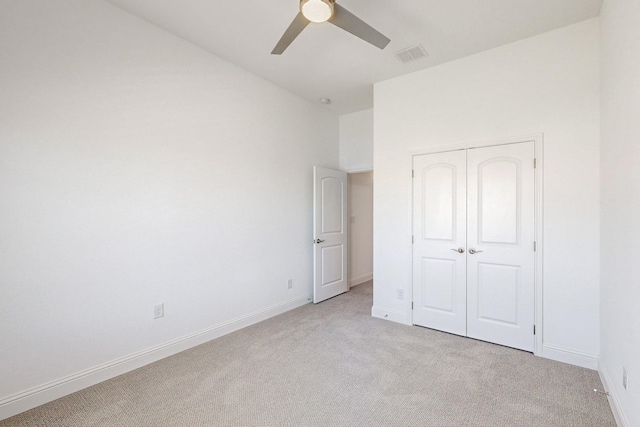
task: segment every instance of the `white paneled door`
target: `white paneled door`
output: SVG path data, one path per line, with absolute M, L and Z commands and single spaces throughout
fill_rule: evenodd
M 534 298 L 534 239 L 534 142 L 524 143 L 468 150 L 467 253 L 467 336 L 533 352 Z
M 418 156 L 414 158 L 414 249 L 413 254 L 414 308 L 414 324 L 428 327 L 533 352 L 535 248 L 534 219 L 535 182 L 534 177 L 534 142 L 520 143 Z
M 414 201 L 413 205 L 414 231 L 413 266 L 414 287 L 413 298 L 414 304 L 413 323 L 460 335 L 466 335 L 466 151 L 455 151 L 429 155 L 419 156 L 414 159 Z
M 345 172 L 318 167 L 314 167 L 314 297 L 314 304 L 348 291 L 347 258 L 347 176 Z

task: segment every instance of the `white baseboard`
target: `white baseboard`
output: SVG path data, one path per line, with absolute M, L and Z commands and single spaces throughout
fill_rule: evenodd
M 409 316 L 405 313 L 397 312 L 376 307 L 372 307 L 372 317 L 388 320 L 399 323 L 407 325 L 411 325 L 411 320 Z
M 0 399 L 0 420 L 5 419 L 54 400 L 149 364 L 259 322 L 310 303 L 312 297 L 301 297 L 278 304 L 273 306 L 208 328 L 188 335 L 132 354 L 94 367 L 51 382 L 46 383 L 19 393 Z
M 541 357 L 570 364 L 594 370 L 598 370 L 598 358 L 597 356 L 581 352 L 571 349 L 553 345 L 543 344 Z
M 599 363 L 598 372 L 601 380 L 603 384 L 604 390 L 608 392 L 608 400 L 615 420 L 618 427 L 629 427 L 630 425 L 626 419 L 620 403 L 619 399 L 615 390 L 611 385 L 612 383 L 609 376 L 600 364 Z
M 350 287 L 353 287 L 373 279 L 373 273 L 369 273 L 365 275 L 364 275 L 354 278 L 352 278 L 349 282 Z

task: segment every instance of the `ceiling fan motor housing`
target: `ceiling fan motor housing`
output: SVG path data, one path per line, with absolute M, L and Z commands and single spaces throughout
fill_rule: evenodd
M 306 19 L 312 22 L 319 23 L 325 22 L 333 16 L 334 12 L 334 0 L 301 0 L 300 5 L 300 10 Z

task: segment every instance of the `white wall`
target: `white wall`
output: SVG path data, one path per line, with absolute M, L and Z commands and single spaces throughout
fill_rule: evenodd
M 374 315 L 406 323 L 411 321 L 411 298 L 397 299 L 396 289 L 405 289 L 404 295 L 411 295 L 411 154 L 419 151 L 465 143 L 544 133 L 544 288 L 543 351 L 545 356 L 595 368 L 599 351 L 599 52 L 599 22 L 594 19 L 375 85 L 374 182 Z
M 354 286 L 360 284 L 373 278 L 373 173 L 369 172 L 348 174 L 348 193 L 350 222 L 349 227 L 349 285 Z
M 306 303 L 312 289 L 312 165 L 338 168 L 338 117 L 99 0 L 3 0 L 0 18 L 0 221 L 0 419 L 116 372 L 107 364 L 144 354 L 143 363 L 176 350 L 178 345 L 149 355 L 144 352 L 186 337 L 211 338 L 215 327 L 242 318 L 244 323 Z M 164 302 L 165 318 L 152 320 L 153 306 Z M 90 377 L 96 367 L 108 367 L 106 371 Z M 293 278 L 293 290 L 286 289 L 287 278 Z
M 373 110 L 369 109 L 340 116 L 339 120 L 340 124 L 340 169 L 349 172 L 354 172 L 371 171 L 373 168 Z
M 600 370 L 614 401 L 614 407 L 618 409 L 619 425 L 640 426 L 640 245 L 640 228 L 638 224 L 640 217 L 640 29 L 640 2 L 632 0 L 606 0 L 601 13 L 602 37 L 602 131 L 601 188 L 602 194 L 601 217 L 601 347 Z M 628 370 L 628 390 L 622 388 L 622 376 L 623 366 Z

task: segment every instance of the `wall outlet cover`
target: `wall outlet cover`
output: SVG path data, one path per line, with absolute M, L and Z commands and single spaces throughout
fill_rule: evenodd
M 160 318 L 164 316 L 164 303 L 154 306 L 154 319 L 156 319 Z

